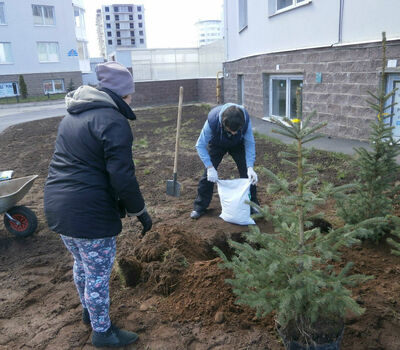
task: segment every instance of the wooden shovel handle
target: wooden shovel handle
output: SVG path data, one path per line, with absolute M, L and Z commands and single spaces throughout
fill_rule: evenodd
M 179 141 L 181 122 L 182 109 L 183 95 L 183 87 L 181 86 L 179 90 L 179 94 L 178 113 L 177 122 L 176 139 L 175 150 L 174 167 L 173 171 L 175 175 L 177 173 L 178 157 L 179 145 Z

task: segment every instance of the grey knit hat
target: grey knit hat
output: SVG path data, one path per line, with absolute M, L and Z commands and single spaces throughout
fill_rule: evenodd
M 96 70 L 97 78 L 99 82 L 99 87 L 107 88 L 111 90 L 116 94 L 122 97 L 131 94 L 135 91 L 134 86 L 133 78 L 131 74 L 128 69 L 119 63 L 114 61 L 102 63 L 96 66 Z

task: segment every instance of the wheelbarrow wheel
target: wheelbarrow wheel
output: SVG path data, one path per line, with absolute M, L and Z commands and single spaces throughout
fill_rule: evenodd
M 37 218 L 34 212 L 28 208 L 24 206 L 16 206 L 7 211 L 7 212 L 12 218 L 18 221 L 20 225 L 12 221 L 4 214 L 4 223 L 7 230 L 11 233 L 18 237 L 26 237 L 32 235 L 36 231 L 37 227 Z

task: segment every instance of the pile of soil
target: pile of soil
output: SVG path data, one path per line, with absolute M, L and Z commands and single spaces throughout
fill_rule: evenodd
M 216 193 L 207 214 L 195 222 L 189 218 L 203 166 L 198 157 L 194 147 L 208 111 L 208 106 L 185 106 L 183 112 L 181 150 L 178 166 L 178 180 L 182 185 L 181 196 L 177 198 L 166 195 L 166 180 L 172 179 L 177 108 L 154 108 L 137 111 L 138 120 L 131 124 L 136 139 L 133 151 L 139 183 L 154 223 L 152 231 L 141 238 L 141 226 L 135 218 L 123 218 L 123 230 L 117 239 L 118 248 L 117 259 L 111 280 L 111 317 L 116 324 L 140 333 L 140 341 L 130 349 L 174 350 L 231 349 L 277 350 L 284 348 L 275 330 L 274 315 L 258 319 L 253 309 L 235 304 L 235 297 L 225 279 L 232 277 L 230 271 L 220 268 L 220 260 L 213 249 L 215 245 L 227 254 L 231 253 L 227 240 L 243 241 L 247 227 L 228 224 L 219 218 L 220 204 Z M 0 163 L 2 169 L 13 169 L 16 177 L 39 174 L 31 190 L 21 202 L 37 214 L 39 221 L 38 231 L 32 236 L 24 239 L 17 239 L 0 226 L 0 349 L 90 349 L 90 329 L 81 323 L 81 308 L 72 277 L 72 259 L 57 235 L 48 230 L 43 213 L 43 189 L 60 118 L 53 118 L 13 126 L 0 135 Z M 390 254 L 390 248 L 384 243 L 378 244 L 364 243 L 343 252 L 343 264 L 348 261 L 355 262 L 353 272 L 374 275 L 375 279 L 353 289 L 353 297 L 367 310 L 362 317 L 347 317 L 342 345 L 343 350 L 388 349 L 399 349 L 400 307 L 397 300 L 400 290 L 400 259 Z M 259 199 L 262 204 L 269 204 L 271 199 L 266 190 L 269 180 L 260 168 L 264 166 L 283 176 L 293 176 L 292 170 L 281 164 L 279 152 L 289 147 L 258 136 L 256 164 L 260 179 L 258 189 Z M 348 183 L 354 176 L 350 160 L 319 151 L 312 151 L 312 161 L 321 172 L 321 180 L 339 184 Z M 230 178 L 238 176 L 235 165 L 229 157 L 225 157 L 219 169 L 220 178 Z M 332 202 L 324 208 L 330 222 L 337 223 Z M 263 232 L 270 232 L 269 223 L 258 221 L 258 225 Z M 344 162 L 348 162 L 348 171 L 342 171 Z

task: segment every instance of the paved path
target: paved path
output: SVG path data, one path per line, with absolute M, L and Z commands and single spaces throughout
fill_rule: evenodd
M 12 125 L 29 121 L 61 116 L 65 115 L 66 111 L 64 101 L 54 101 L 16 105 L 0 106 L 0 133 L 8 127 Z M 363 147 L 369 148 L 368 143 L 355 140 L 351 140 L 338 138 L 325 137 L 312 141 L 307 146 L 323 150 L 345 153 L 346 154 L 354 154 L 354 148 Z M 272 123 L 263 120 L 259 118 L 252 118 L 252 125 L 254 130 L 261 134 L 264 134 L 279 139 L 283 142 L 288 143 L 294 142 L 287 137 L 277 134 L 271 132 L 274 127 Z
M 4 108 L 3 105 L 0 109 L 0 133 L 10 126 L 13 125 L 29 121 L 36 120 L 65 115 L 66 112 L 64 100 L 60 102 L 55 104 L 53 103 L 45 105 L 39 104 L 41 105 L 12 105 L 8 108 Z

